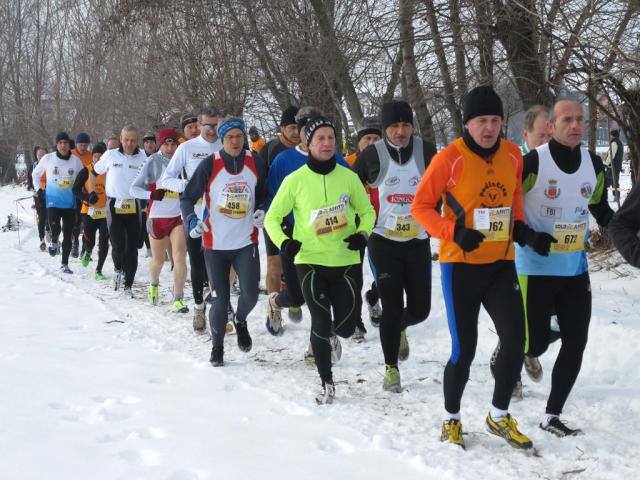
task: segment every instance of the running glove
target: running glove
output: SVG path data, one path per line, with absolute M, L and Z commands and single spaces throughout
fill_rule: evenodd
M 358 251 L 363 250 L 367 245 L 367 238 L 365 232 L 359 232 L 346 237 L 343 241 L 347 243 L 347 247 L 349 250 Z
M 523 247 L 526 245 L 530 246 L 535 252 L 542 256 L 548 256 L 550 249 L 552 243 L 557 243 L 557 240 L 551 235 L 545 232 L 537 232 L 521 221 L 517 221 L 514 223 L 513 236 L 513 240 Z
M 259 209 L 254 212 L 253 217 L 253 223 L 254 227 L 259 228 L 263 228 L 264 226 L 264 222 L 265 214 L 264 210 Z
M 454 240 L 460 247 L 464 252 L 470 252 L 477 249 L 486 236 L 479 231 L 474 229 L 469 229 L 465 227 L 461 226 L 456 226 L 454 233 Z
M 37 191 L 37 193 L 36 194 L 40 202 L 44 205 L 46 205 L 45 200 L 45 190 L 41 188 Z
M 99 198 L 97 194 L 95 192 L 91 192 L 88 196 L 87 201 L 90 205 L 93 205 L 98 202 Z
M 160 201 L 164 198 L 166 191 L 165 189 L 157 189 L 153 191 L 152 190 L 150 197 L 150 199 L 156 201 Z
M 293 260 L 295 256 L 299 253 L 302 245 L 299 241 L 292 239 L 286 239 L 281 245 L 280 249 L 289 259 Z
M 208 227 L 199 219 L 196 217 L 190 221 L 189 226 L 189 233 L 190 237 L 195 239 L 200 238 L 202 234 L 209 231 Z

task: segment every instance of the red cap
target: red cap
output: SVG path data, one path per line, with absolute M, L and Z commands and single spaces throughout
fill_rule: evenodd
M 179 135 L 174 129 L 170 128 L 166 128 L 158 131 L 158 141 L 159 145 L 164 144 L 168 140 L 172 140 L 176 143 L 178 143 Z

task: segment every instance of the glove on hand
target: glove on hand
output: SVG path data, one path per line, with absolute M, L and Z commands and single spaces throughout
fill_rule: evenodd
M 286 239 L 281 245 L 280 249 L 289 259 L 293 260 L 300 250 L 302 245 L 299 241 L 292 239 Z
M 366 234 L 362 232 L 358 232 L 347 237 L 343 240 L 347 245 L 347 249 L 355 251 L 359 251 L 363 249 L 367 246 L 367 239 Z
M 259 209 L 254 212 L 253 217 L 253 223 L 254 227 L 259 228 L 263 228 L 264 226 L 264 222 L 265 214 L 264 210 Z
M 88 198 L 87 200 L 90 205 L 93 205 L 98 202 L 99 198 L 97 194 L 95 192 L 91 192 L 88 196 Z
M 200 238 L 202 234 L 209 231 L 208 227 L 200 220 L 196 217 L 190 221 L 189 226 L 189 233 L 190 237 L 195 239 Z
M 513 234 L 513 240 L 523 247 L 526 245 L 530 246 L 535 252 L 542 256 L 548 256 L 550 249 L 552 243 L 557 243 L 557 240 L 551 235 L 545 232 L 537 232 L 521 221 L 516 221 L 514 225 Z
M 465 227 L 460 226 L 456 226 L 454 234 L 454 241 L 460 246 L 462 250 L 466 252 L 470 252 L 476 250 L 484 239 L 486 236 L 479 231 L 474 229 L 469 229 Z

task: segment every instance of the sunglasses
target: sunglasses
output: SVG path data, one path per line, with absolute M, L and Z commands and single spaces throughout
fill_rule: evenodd
M 151 141 L 155 142 L 156 140 L 156 138 L 154 137 L 144 137 L 143 140 L 143 142 Z
M 210 130 L 215 129 L 217 128 L 217 124 L 202 124 L 202 127 L 206 130 Z

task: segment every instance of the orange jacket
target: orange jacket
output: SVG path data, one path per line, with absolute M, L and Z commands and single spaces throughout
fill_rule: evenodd
M 84 153 L 86 154 L 80 155 L 77 150 L 78 149 L 73 149 L 71 152 L 72 154 L 80 159 L 84 167 L 85 166 L 86 167 L 91 164 L 92 158 L 92 154 L 90 150 L 86 150 L 88 151 Z
M 476 264 L 485 264 L 505 259 L 514 260 L 514 249 L 512 239 L 513 224 L 515 220 L 524 221 L 521 177 L 523 165 L 522 155 L 518 146 L 505 140 L 501 140 L 501 145 L 490 161 L 486 161 L 468 148 L 461 137 L 433 157 L 420 183 L 413 202 L 411 212 L 413 217 L 432 236 L 440 239 L 440 262 L 462 262 Z M 456 224 L 474 229 L 474 214 L 476 209 L 495 209 L 496 214 L 506 207 L 511 211 L 499 217 L 491 217 L 501 231 L 501 236 L 490 240 L 490 231 L 482 231 L 487 237 L 476 250 L 466 253 L 453 241 Z M 440 199 L 444 203 L 442 216 L 436 209 Z

